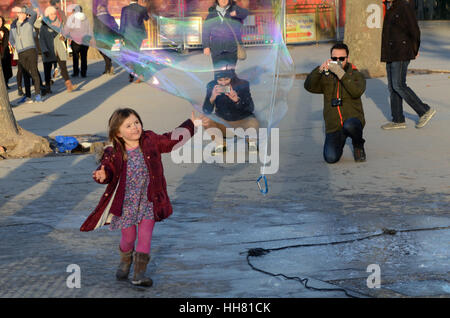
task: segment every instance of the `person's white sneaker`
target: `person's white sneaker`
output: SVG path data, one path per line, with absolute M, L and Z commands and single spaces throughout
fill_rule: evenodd
M 419 118 L 419 120 L 415 126 L 417 128 L 423 128 L 435 114 L 436 112 L 436 110 L 430 108 L 426 113 Z
M 251 153 L 258 153 L 258 147 L 256 142 L 249 142 L 248 149 L 250 154 Z
M 211 155 L 215 156 L 219 155 L 223 155 L 226 151 L 226 145 L 222 144 L 223 145 L 218 145 L 212 150 Z
M 405 122 L 401 123 L 389 122 L 389 123 L 382 125 L 381 128 L 385 130 L 402 129 L 408 128 L 407 127 Z

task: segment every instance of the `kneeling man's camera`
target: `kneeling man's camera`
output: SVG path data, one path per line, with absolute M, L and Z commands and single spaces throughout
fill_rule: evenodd
M 340 98 L 333 98 L 331 101 L 331 106 L 333 107 L 342 106 L 342 99 Z

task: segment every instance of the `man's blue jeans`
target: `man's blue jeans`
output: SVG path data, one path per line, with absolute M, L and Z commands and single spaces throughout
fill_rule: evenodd
M 335 163 L 339 161 L 343 153 L 343 149 L 345 145 L 347 137 L 351 137 L 354 148 L 363 148 L 365 140 L 363 138 L 363 129 L 361 121 L 357 118 L 350 118 L 344 121 L 342 129 L 335 132 L 329 133 L 326 134 L 324 147 L 323 152 L 324 160 L 328 163 Z
M 400 61 L 396 62 L 390 62 L 386 63 L 387 76 L 388 82 L 388 87 L 390 94 L 391 111 L 392 115 L 392 121 L 396 123 L 405 123 L 405 118 L 403 112 L 403 99 L 407 102 L 420 117 L 426 113 L 431 108 L 426 104 L 424 104 L 411 88 L 407 86 L 406 81 L 407 71 L 410 61 Z

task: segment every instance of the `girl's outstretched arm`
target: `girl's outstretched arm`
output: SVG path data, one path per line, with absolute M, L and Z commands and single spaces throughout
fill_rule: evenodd
M 184 122 L 178 127 L 172 131 L 158 136 L 158 146 L 161 153 L 167 153 L 172 151 L 175 147 L 180 147 L 190 139 L 194 135 L 195 131 L 195 125 L 200 126 L 202 121 L 201 119 L 194 116 L 194 112 L 192 112 L 191 120 L 189 119 Z

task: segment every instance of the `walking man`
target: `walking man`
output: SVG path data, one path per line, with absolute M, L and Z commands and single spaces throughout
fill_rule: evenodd
M 413 0 L 387 0 L 387 9 L 383 25 L 382 36 L 381 61 L 386 62 L 386 66 L 392 118 L 392 122 L 382 125 L 381 128 L 385 130 L 400 129 L 406 128 L 405 118 L 403 112 L 403 99 L 407 102 L 419 116 L 419 119 L 415 126 L 417 128 L 423 128 L 435 114 L 436 110 L 423 102 L 406 83 L 407 73 L 409 62 L 419 56 L 420 38 L 420 31 L 415 13 Z

